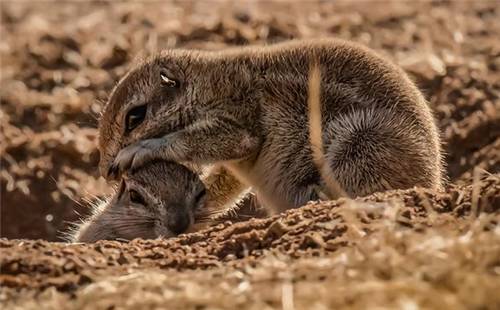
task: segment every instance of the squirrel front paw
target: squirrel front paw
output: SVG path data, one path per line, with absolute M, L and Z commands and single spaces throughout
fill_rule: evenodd
M 108 171 L 109 178 L 118 179 L 123 172 L 128 170 L 133 171 L 141 167 L 150 162 L 156 158 L 155 154 L 156 154 L 155 150 L 159 148 L 163 143 L 162 139 L 149 139 L 147 140 L 139 141 L 132 144 L 120 150 L 113 163 Z

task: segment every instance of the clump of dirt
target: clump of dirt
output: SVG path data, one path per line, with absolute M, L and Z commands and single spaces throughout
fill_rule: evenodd
M 72 2 L 1 2 L 1 134 L 1 237 L 1 279 L 0 300 L 7 309 L 120 309 L 153 308 L 194 309 L 209 308 L 240 309 L 360 308 L 499 309 L 500 301 L 497 292 L 500 285 L 499 177 L 500 167 L 500 73 L 500 5 L 495 2 L 341 2 Z M 260 45 L 294 38 L 338 37 L 363 43 L 392 59 L 409 73 L 426 95 L 442 131 L 450 184 L 444 193 L 420 189 L 379 193 L 365 198 L 316 203 L 271 218 L 235 224 L 223 223 L 201 232 L 166 240 L 135 240 L 130 243 L 104 242 L 88 245 L 53 243 L 68 227 L 68 223 L 89 212 L 88 201 L 111 192 L 111 186 L 98 176 L 97 118 L 112 87 L 135 61 L 160 49 L 181 47 L 219 50 L 232 45 Z M 8 239 L 46 239 L 36 241 Z

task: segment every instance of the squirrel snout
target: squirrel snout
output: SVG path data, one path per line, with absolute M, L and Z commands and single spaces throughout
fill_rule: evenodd
M 187 231 L 187 230 L 192 223 L 192 220 L 188 213 L 184 213 L 186 214 L 180 214 L 176 216 L 172 216 L 169 220 L 167 226 L 170 231 L 176 234 L 181 234 Z

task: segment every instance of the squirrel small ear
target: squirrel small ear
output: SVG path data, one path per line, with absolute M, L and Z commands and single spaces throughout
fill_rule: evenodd
M 165 72 L 160 72 L 161 80 L 162 78 L 161 84 L 165 86 L 174 88 L 179 86 L 177 81 L 169 78 Z

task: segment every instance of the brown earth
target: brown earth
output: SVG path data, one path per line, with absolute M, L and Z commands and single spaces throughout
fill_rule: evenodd
M 157 50 L 172 47 L 219 49 L 232 45 L 261 44 L 294 38 L 339 37 L 364 43 L 400 64 L 425 92 L 442 128 L 450 181 L 446 192 L 438 193 L 420 189 L 382 193 L 361 200 L 318 203 L 271 218 L 232 225 L 225 223 L 202 232 L 166 241 L 101 242 L 94 245 L 71 245 L 41 241 L 1 240 L 1 301 L 7 309 L 186 309 L 310 309 L 378 307 L 405 309 L 500 309 L 500 176 L 487 173 L 500 173 L 500 3 L 496 2 L 242 2 L 235 3 L 221 2 L 1 2 L 1 8 L 1 237 L 10 238 L 60 240 L 58 232 L 67 230 L 67 223 L 88 212 L 87 200 L 110 191 L 109 185 L 97 173 L 96 118 L 109 91 L 134 60 Z M 474 170 L 483 174 L 473 181 Z

